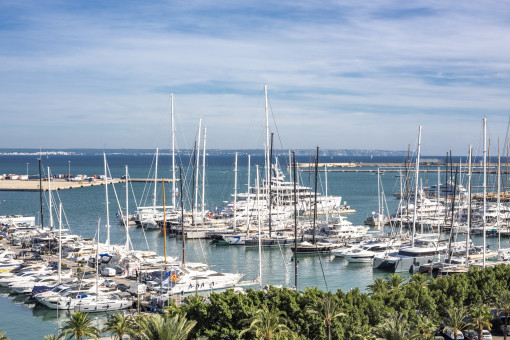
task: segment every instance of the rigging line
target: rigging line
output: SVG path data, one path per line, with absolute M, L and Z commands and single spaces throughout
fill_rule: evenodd
M 67 228 L 71 233 L 71 227 L 68 220 L 67 215 L 64 209 L 62 209 L 62 210 L 64 217 L 65 222 L 67 226 Z M 59 195 L 59 193 L 57 189 L 56 194 L 59 200 L 59 203 L 62 203 L 62 201 Z
M 318 250 L 318 248 L 317 241 L 315 244 L 317 255 L 318 256 L 321 269 L 323 278 L 326 286 L 326 290 L 329 291 L 328 285 L 323 266 L 320 254 Z
M 115 185 L 112 182 L 112 185 L 116 200 L 118 206 L 118 210 L 122 216 L 122 210 L 117 193 Z M 113 179 L 111 172 L 108 162 L 106 162 L 106 165 L 108 173 L 111 179 L 112 177 Z M 129 233 L 128 227 L 128 223 L 126 223 L 125 226 L 126 231 Z M 131 239 L 129 239 L 131 248 L 133 249 L 133 246 L 131 242 Z M 126 218 L 126 222 L 128 218 L 128 216 L 127 215 Z M 126 179 L 127 181 L 127 178 Z
M 268 102 L 271 113 L 272 118 L 273 118 L 274 127 L 275 127 L 279 142 L 280 142 L 280 146 L 282 150 L 284 149 L 283 145 L 276 121 L 269 97 L 268 98 Z

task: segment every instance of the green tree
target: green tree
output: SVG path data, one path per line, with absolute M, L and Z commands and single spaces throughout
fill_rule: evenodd
M 80 311 L 75 312 L 77 313 L 71 314 L 66 322 L 64 327 L 60 328 L 61 333 L 61 337 L 68 337 L 65 339 L 70 339 L 74 337 L 79 340 L 83 337 L 87 338 L 90 337 L 97 337 L 100 335 L 100 331 L 93 325 L 93 320 L 88 313 L 84 313 Z
M 393 340 L 416 339 L 417 335 L 412 331 L 411 326 L 403 314 L 398 313 L 394 312 L 382 323 L 376 328 L 376 334 L 384 339 L 389 340 Z
M 327 327 L 328 340 L 331 340 L 331 327 L 333 320 L 341 316 L 345 316 L 345 313 L 341 312 L 340 306 L 338 302 L 332 294 L 328 292 L 328 293 L 325 297 L 318 300 L 318 304 L 312 305 L 309 311 L 312 314 L 316 314 L 320 316 L 324 321 L 324 323 Z
M 274 307 L 270 308 L 265 304 L 261 308 L 256 311 L 252 317 L 241 321 L 244 324 L 249 324 L 249 327 L 244 329 L 239 335 L 240 339 L 245 333 L 253 333 L 257 339 L 269 340 L 284 336 L 290 332 L 290 331 L 287 325 L 288 321 L 285 312 L 278 310 Z
M 9 340 L 9 339 L 5 334 L 7 333 L 4 331 L 0 331 L 0 340 Z
M 433 338 L 435 331 L 437 328 L 437 323 L 435 322 L 430 318 L 424 315 L 419 315 L 417 321 L 413 327 L 416 335 L 417 340 L 418 339 L 427 340 Z
M 389 288 L 388 281 L 387 281 L 382 278 L 374 278 L 373 283 L 367 286 L 368 291 L 370 291 L 372 295 L 373 294 L 384 294 L 388 292 Z
M 391 273 L 386 279 L 386 281 L 390 289 L 393 290 L 398 289 L 402 284 L 405 280 L 403 276 L 399 274 L 395 273 Z
M 507 289 L 501 292 L 496 298 L 496 307 L 497 307 L 499 311 L 503 312 L 505 316 L 504 319 L 504 340 L 506 340 L 507 336 L 508 318 L 510 311 L 510 291 Z
M 107 332 L 110 334 L 115 336 L 115 338 L 122 339 L 123 335 L 132 333 L 134 329 L 134 320 L 131 316 L 127 316 L 120 313 L 116 313 L 109 317 L 106 323 L 106 327 L 101 332 Z
M 471 325 L 471 323 L 465 321 L 468 315 L 468 311 L 465 307 L 461 305 L 462 306 L 455 306 L 447 310 L 447 318 L 444 319 L 445 326 L 452 328 L 454 333 L 454 339 L 457 340 L 457 332 L 465 329 Z
M 137 323 L 137 335 L 133 338 L 144 340 L 187 340 L 192 329 L 196 325 L 196 321 L 188 320 L 185 315 L 181 315 L 177 314 L 173 316 L 168 315 L 162 316 L 158 314 L 141 317 L 136 319 Z
M 491 329 L 491 322 L 492 314 L 489 307 L 482 305 L 478 305 L 471 308 L 470 312 L 470 316 L 471 322 L 477 331 L 478 335 L 478 339 L 482 339 L 482 332 L 484 328 Z
M 57 340 L 58 338 L 58 336 L 54 334 L 50 334 L 52 335 L 46 335 L 44 338 L 44 340 Z

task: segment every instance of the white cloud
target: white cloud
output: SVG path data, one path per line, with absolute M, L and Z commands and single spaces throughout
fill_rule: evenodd
M 469 143 L 473 144 L 483 114 L 499 124 L 492 129 L 495 136 L 504 137 L 507 119 L 509 72 L 508 53 L 509 23 L 505 16 L 510 6 L 499 2 L 482 3 L 434 2 L 411 2 L 404 9 L 401 2 L 369 1 L 356 6 L 347 3 L 280 2 L 275 8 L 263 3 L 242 3 L 223 1 L 218 3 L 198 2 L 191 4 L 129 3 L 123 8 L 72 8 L 65 3 L 53 2 L 47 7 L 32 3 L 1 5 L 12 20 L 0 28 L 0 43 L 5 47 L 0 53 L 0 111 L 7 127 L 8 147 L 32 147 L 45 140 L 49 147 L 154 147 L 168 142 L 162 120 L 168 120 L 168 92 L 176 93 L 176 105 L 181 111 L 180 124 L 190 145 L 200 116 L 208 126 L 209 145 L 213 148 L 261 147 L 263 140 L 263 83 L 269 83 L 271 102 L 285 146 L 292 148 L 312 147 L 319 144 L 324 148 L 406 149 L 408 143 L 414 142 L 418 124 L 424 124 L 424 151 L 443 155 L 445 146 L 463 154 Z M 29 117 L 30 125 L 19 125 L 19 116 Z M 51 131 L 45 138 L 40 125 Z M 434 138 L 427 142 L 427 133 Z

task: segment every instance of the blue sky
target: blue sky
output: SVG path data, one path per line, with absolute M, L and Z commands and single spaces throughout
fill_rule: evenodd
M 466 154 L 469 143 L 478 151 L 481 147 L 481 124 L 483 116 L 487 116 L 489 136 L 494 146 L 498 137 L 503 145 L 510 115 L 510 3 L 502 1 L 361 1 L 192 1 L 39 1 L 5 0 L 0 3 L 0 103 L 2 147 L 73 148 L 79 147 L 116 148 L 168 148 L 170 144 L 170 93 L 174 93 L 178 147 L 192 147 L 200 117 L 207 128 L 207 146 L 211 148 L 262 148 L 264 143 L 264 84 L 268 84 L 272 130 L 278 134 L 278 148 L 340 148 L 406 150 L 408 144 L 415 146 L 419 124 L 423 126 L 423 154 L 442 155 L 451 150 L 457 155 Z

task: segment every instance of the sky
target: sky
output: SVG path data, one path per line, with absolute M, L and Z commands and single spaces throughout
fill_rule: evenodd
M 487 117 L 487 131 L 493 155 L 499 138 L 503 150 L 510 114 L 510 2 L 506 1 L 286 1 L 247 0 L 187 1 L 106 1 L 2 0 L 0 4 L 0 148 L 170 148 L 170 94 L 174 94 L 174 105 L 177 148 L 190 148 L 196 138 L 200 119 L 206 130 L 206 148 L 225 149 L 263 148 L 265 141 L 265 113 L 264 84 L 268 88 L 270 128 L 275 134 L 275 147 L 282 149 L 356 149 L 405 150 L 416 147 L 420 124 L 422 128 L 421 150 L 424 155 L 443 155 L 450 150 L 456 155 L 466 155 L 469 144 L 477 151 L 482 149 L 482 117 Z

